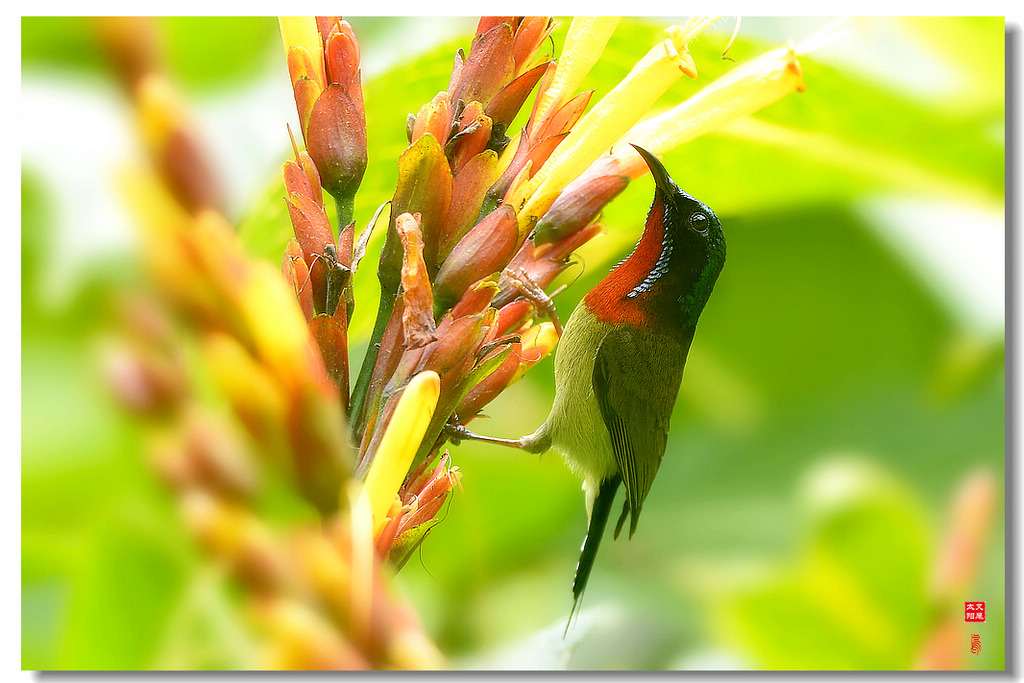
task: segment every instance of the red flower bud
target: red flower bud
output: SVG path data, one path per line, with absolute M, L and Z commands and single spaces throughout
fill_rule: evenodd
M 414 143 L 426 133 L 431 133 L 439 143 L 444 144 L 447 140 L 451 125 L 451 111 L 449 95 L 445 92 L 441 92 L 436 95 L 432 101 L 422 106 L 413 125 L 412 136 L 409 143 Z
M 514 255 L 518 245 L 518 228 L 515 213 L 510 206 L 499 206 L 466 234 L 453 249 L 442 265 L 435 281 L 435 314 L 446 310 L 458 300 L 470 285 L 493 273 L 500 272 Z
M 451 94 L 453 103 L 461 99 L 466 103 L 477 101 L 486 104 L 502 88 L 511 80 L 515 73 L 515 66 L 513 58 L 513 30 L 510 23 L 502 22 L 491 27 L 482 35 L 477 36 L 474 40 L 465 63 L 461 69 L 459 80 Z
M 343 85 L 331 84 L 320 95 L 310 113 L 306 139 L 307 149 L 319 172 L 322 185 L 333 196 L 340 201 L 351 201 L 360 183 L 367 164 L 367 150 L 365 120 L 360 98 L 358 102 Z
M 555 24 L 550 17 L 542 16 L 524 17 L 518 26 L 514 38 L 513 57 L 517 74 L 523 74 L 537 50 L 554 28 Z
M 547 62 L 546 62 L 522 74 L 501 89 L 490 101 L 486 107 L 485 112 L 492 120 L 495 130 L 499 130 L 503 133 L 507 129 L 529 95 L 547 69 Z
M 498 155 L 493 151 L 487 150 L 469 160 L 453 178 L 450 208 L 441 226 L 443 231 L 438 237 L 438 260 L 443 261 L 455 245 L 477 221 L 481 206 L 489 189 L 497 178 Z
M 535 244 L 555 242 L 575 233 L 591 222 L 609 202 L 621 193 L 629 183 L 629 176 L 604 175 L 590 178 L 583 182 L 575 181 L 567 186 L 551 206 L 541 217 L 535 229 Z
M 460 420 L 464 423 L 476 416 L 478 412 L 504 390 L 518 370 L 522 353 L 521 343 L 515 341 L 509 345 L 510 350 L 508 355 L 498 368 L 469 390 L 455 411 Z M 503 349 L 496 349 L 493 353 L 501 353 Z

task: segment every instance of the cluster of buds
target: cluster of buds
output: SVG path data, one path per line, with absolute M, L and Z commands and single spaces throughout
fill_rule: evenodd
M 361 85 L 359 45 L 351 26 L 338 17 L 282 17 L 280 23 L 287 50 L 287 58 L 302 135 L 307 150 L 319 173 L 319 182 L 337 202 L 340 225 L 347 225 L 352 215 L 354 198 L 367 165 L 366 127 Z
M 120 308 L 121 332 L 106 350 L 105 363 L 114 393 L 146 426 L 147 449 L 155 470 L 176 494 L 185 524 L 210 558 L 225 567 L 246 593 L 246 611 L 264 642 L 256 660 L 240 663 L 244 667 L 306 669 L 436 668 L 444 664 L 409 605 L 393 596 L 382 567 L 387 556 L 375 554 L 370 514 L 346 486 L 351 483 L 350 456 L 346 454 L 342 415 L 332 390 L 303 391 L 303 387 L 330 387 L 310 339 L 303 337 L 301 348 L 267 343 L 268 327 L 211 328 L 204 322 L 213 318 L 199 299 L 219 288 L 215 283 L 190 281 L 195 287 L 173 290 L 157 279 L 170 308 L 151 297 L 125 298 Z M 281 478 L 285 469 L 295 474 L 299 491 L 320 511 L 323 521 L 302 522 L 279 530 L 260 513 L 260 499 L 269 478 Z M 206 367 L 232 409 L 231 416 L 213 412 L 201 403 L 179 344 L 184 331 L 197 332 Z M 290 296 L 274 269 L 258 267 L 259 277 L 250 273 L 241 287 L 251 289 L 252 303 L 268 304 L 275 317 L 283 312 L 272 307 Z M 444 466 L 433 474 L 443 482 L 424 481 L 420 488 L 409 488 L 425 504 L 445 497 Z M 302 319 L 292 311 L 291 331 L 306 334 Z M 254 347 L 249 347 L 234 335 L 243 330 Z M 228 259 L 224 265 L 244 268 L 245 262 Z M 180 314 L 177 327 L 167 313 Z M 400 531 L 417 525 L 409 518 Z M 304 353 L 311 363 L 294 362 Z M 233 275 L 219 272 L 224 284 Z M 242 308 L 254 312 L 255 307 L 236 302 Z M 165 249 L 174 243 L 157 240 Z
M 124 403 L 154 426 L 151 453 L 157 470 L 179 496 L 187 523 L 209 553 L 228 565 L 250 596 L 251 611 L 272 637 L 270 665 L 292 667 L 436 666 L 440 660 L 405 606 L 390 596 L 383 567 L 401 568 L 432 528 L 461 475 L 445 449 L 445 425 L 473 420 L 497 395 L 553 350 L 562 331 L 548 291 L 572 262 L 574 251 L 604 232 L 600 210 L 646 169 L 620 143 L 637 142 L 658 154 L 802 87 L 796 49 L 788 47 L 747 64 L 661 117 L 640 121 L 654 103 L 682 76 L 697 77 L 686 45 L 714 20 L 705 16 L 668 29 L 621 83 L 591 107 L 592 92 L 576 92 L 618 24 L 618 18 L 574 18 L 558 62 L 540 51 L 557 24 L 551 17 L 484 17 L 467 53 L 458 51 L 447 88 L 407 119 L 408 146 L 398 159 L 398 178 L 377 267 L 381 293 L 374 329 L 354 384 L 350 383 L 348 326 L 355 304 L 352 283 L 378 217 L 357 235 L 353 202 L 368 161 L 358 42 L 350 25 L 338 17 L 295 17 L 280 20 L 303 145 L 292 139 L 294 157 L 282 165 L 286 203 L 294 234 L 283 254 L 282 273 L 246 255 L 226 221 L 194 185 L 210 174 L 193 153 L 182 167 L 168 141 L 184 136 L 186 118 L 167 87 L 153 87 L 150 69 L 121 69 L 140 94 L 134 99 L 159 174 L 133 173 L 126 181 L 143 227 L 143 252 L 163 304 L 131 308 L 128 341 L 111 353 L 111 378 Z M 259 492 L 268 477 L 290 477 L 300 494 L 319 513 L 320 523 L 276 531 L 259 516 Z M 199 355 L 232 417 L 202 410 L 182 354 L 172 352 L 168 326 L 159 322 L 162 305 L 198 343 Z M 115 58 L 142 50 L 139 30 L 114 22 L 106 32 Z M 528 123 L 517 133 L 509 128 L 534 92 Z M 324 190 L 336 200 L 335 226 L 324 203 Z
M 152 466 L 176 496 L 187 527 L 212 560 L 224 566 L 244 591 L 246 613 L 265 638 L 255 660 L 238 663 L 247 668 L 437 668 L 444 664 L 438 651 L 424 634 L 412 608 L 392 594 L 382 558 L 375 554 L 370 512 L 352 488 L 354 461 L 336 381 L 325 361 L 315 328 L 303 314 L 315 309 L 295 305 L 294 295 L 275 268 L 248 256 L 222 214 L 183 195 L 155 157 L 153 167 L 134 168 L 124 175 L 124 187 L 141 229 L 142 254 L 155 292 L 123 298 L 118 311 L 119 328 L 105 348 L 104 367 L 115 397 L 139 419 Z M 282 527 L 267 519 L 261 505 L 269 480 L 290 481 L 313 513 L 310 519 Z M 172 98 L 135 100 L 144 133 L 184 114 Z M 294 182 L 297 215 L 314 215 L 303 200 L 321 189 L 313 164 L 301 153 L 296 168 L 314 173 L 305 184 Z M 103 25 L 113 55 L 125 52 L 125 36 L 141 35 L 145 20 Z M 213 410 L 205 404 L 211 387 L 222 397 L 222 410 Z M 328 298 L 334 290 L 328 287 L 316 293 Z M 183 353 L 183 345 L 194 347 L 198 353 Z M 313 223 L 303 238 L 317 234 Z M 112 30 L 131 26 L 132 32 Z
M 550 17 L 483 17 L 468 52 L 457 52 L 447 88 L 406 119 L 408 146 L 398 159 L 398 178 L 377 271 L 382 291 L 372 336 L 351 390 L 346 322 L 352 314 L 351 280 L 377 217 L 363 230 L 355 247 L 355 224 L 339 216 L 337 242 L 322 199 L 321 182 L 343 165 L 322 155 L 329 148 L 337 155 L 366 141 L 363 121 L 339 110 L 331 126 L 317 124 L 326 87 L 347 93 L 347 102 L 359 102 L 358 49 L 348 24 L 336 18 L 288 18 L 280 22 L 306 148 L 283 166 L 288 206 L 295 235 L 285 254 L 284 270 L 346 409 L 356 460 L 356 478 L 367 477 L 379 460 L 404 462 L 404 476 L 375 504 L 375 520 L 400 524 L 402 501 L 394 491 L 415 479 L 410 470 L 432 467 L 444 451 L 446 423 L 465 423 L 553 349 L 562 330 L 547 290 L 571 264 L 574 251 L 604 232 L 600 210 L 647 168 L 624 141 L 643 143 L 657 154 L 803 88 L 794 48 L 773 52 L 734 71 L 679 107 L 651 120 L 641 121 L 653 104 L 682 76 L 698 76 L 687 44 L 715 20 L 703 16 L 670 28 L 617 86 L 591 107 L 592 91 L 576 92 L 619 23 L 615 17 L 573 19 L 559 61 L 539 53 L 557 23 Z M 385 447 L 386 435 L 410 382 L 424 372 L 439 378 L 434 410 L 408 463 Z M 534 91 L 536 96 L 523 130 L 512 132 L 509 127 Z M 324 146 L 312 138 L 328 128 L 340 143 Z M 350 165 L 348 179 L 360 178 L 366 161 Z M 394 541 L 379 537 L 380 549 Z

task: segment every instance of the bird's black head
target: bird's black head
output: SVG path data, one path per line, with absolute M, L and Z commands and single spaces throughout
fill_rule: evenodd
M 651 153 L 636 145 L 632 145 L 648 165 L 656 184 L 656 195 L 650 211 L 662 211 L 666 237 L 672 241 L 671 259 L 667 266 L 680 284 L 678 302 L 685 323 L 694 325 L 710 295 L 725 262 L 726 247 L 721 224 L 717 216 L 707 205 L 680 189 L 670 176 L 662 163 Z

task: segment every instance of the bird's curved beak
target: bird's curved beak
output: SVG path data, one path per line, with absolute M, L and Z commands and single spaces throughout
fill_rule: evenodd
M 666 196 L 672 196 L 680 191 L 675 183 L 671 178 L 661 161 L 651 153 L 636 144 L 629 143 L 642 157 L 649 168 L 659 190 Z

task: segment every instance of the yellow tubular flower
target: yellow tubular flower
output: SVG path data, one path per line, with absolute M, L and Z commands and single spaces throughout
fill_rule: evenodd
M 326 78 L 324 66 L 322 39 L 316 24 L 315 17 L 307 16 L 305 17 L 279 17 L 279 23 L 285 50 L 286 58 L 291 48 L 296 47 L 304 48 L 312 59 L 313 66 L 316 71 L 315 79 L 321 90 L 326 87 Z
M 387 513 L 410 467 L 435 410 L 440 390 L 440 382 L 438 374 L 432 371 L 425 371 L 414 376 L 405 389 L 385 432 L 364 484 L 362 496 L 368 499 L 372 512 L 374 536 L 378 533 L 385 523 Z
M 600 57 L 609 39 L 619 23 L 621 17 L 575 17 L 570 24 L 551 84 L 539 98 L 534 116 L 534 126 L 539 125 L 550 112 L 557 111 L 559 106 L 575 95 L 582 81 Z
M 582 118 L 534 177 L 514 198 L 514 207 L 525 198 L 529 197 L 519 214 L 521 223 L 528 223 L 546 210 L 569 181 L 573 180 L 644 115 L 678 78 L 685 74 L 695 76 L 693 61 L 687 50 L 687 42 L 710 22 L 692 20 L 685 29 L 675 26 L 665 29 L 666 38 L 653 47 L 634 67 L 626 77 Z
M 715 16 L 698 16 L 696 17 L 691 17 L 681 29 L 682 35 L 682 40 L 686 43 L 696 37 L 721 17 Z
M 619 142 L 637 144 L 654 153 L 661 154 L 737 119 L 755 112 L 777 101 L 789 93 L 805 88 L 794 46 L 790 44 L 759 57 L 736 68 L 681 104 L 632 128 Z M 622 161 L 628 174 L 634 177 L 646 171 L 646 166 L 636 152 L 626 144 L 616 145 L 614 155 Z

